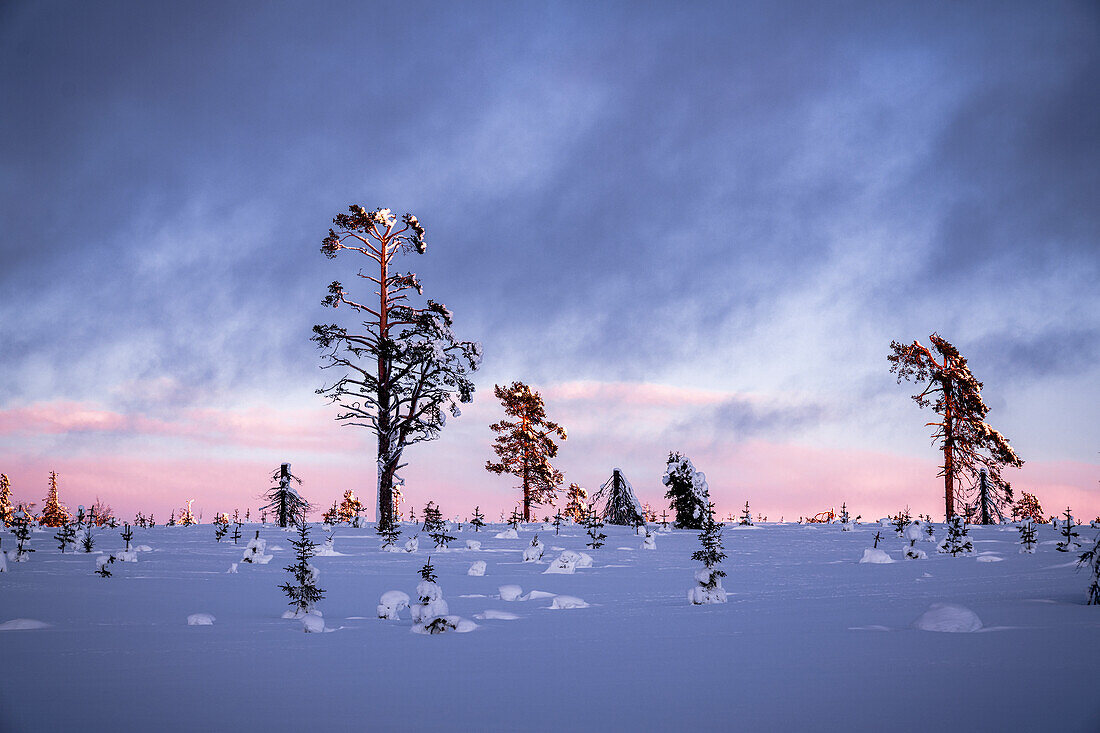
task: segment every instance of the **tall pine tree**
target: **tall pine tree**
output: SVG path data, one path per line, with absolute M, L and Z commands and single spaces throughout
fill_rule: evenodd
M 499 475 L 506 473 L 519 477 L 523 497 L 523 521 L 531 521 L 531 508 L 535 505 L 551 503 L 557 488 L 563 481 L 563 474 L 549 463 L 559 450 L 555 438 L 566 440 L 566 431 L 560 425 L 547 419 L 541 395 L 522 382 L 516 381 L 506 388 L 495 384 L 494 394 L 502 401 L 506 414 L 515 420 L 504 420 L 491 425 L 490 428 L 497 436 L 492 447 L 500 462 L 486 461 L 486 470 Z
M 11 526 L 14 513 L 14 508 L 11 497 L 12 493 L 10 480 L 6 474 L 0 474 L 0 524 L 5 527 Z
M 56 472 L 51 471 L 49 475 L 49 489 L 39 521 L 40 526 L 59 527 L 65 524 L 70 518 L 69 511 L 59 502 Z

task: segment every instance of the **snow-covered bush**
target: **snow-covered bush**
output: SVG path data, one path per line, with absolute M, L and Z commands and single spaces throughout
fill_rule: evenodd
M 506 585 L 499 586 L 498 591 L 501 600 L 511 602 L 518 601 L 522 595 L 522 589 L 520 585 L 508 584 Z
M 927 556 L 926 551 L 916 548 L 916 543 L 921 540 L 924 535 L 923 529 L 920 520 L 913 522 L 904 528 L 903 533 L 904 539 L 908 540 L 909 544 L 905 551 L 904 556 L 907 559 L 925 559 Z
M 475 551 L 479 551 L 481 548 L 481 542 L 476 540 L 466 540 L 465 545 L 467 550 Z
M 642 549 L 648 550 L 652 550 L 656 549 L 655 534 L 647 530 L 642 544 Z
M 245 550 L 242 556 L 242 562 L 253 564 L 268 564 L 273 557 L 269 554 L 265 554 L 266 546 L 266 540 L 259 537 L 259 530 L 256 530 L 254 538 L 247 543 Z
M 471 564 L 467 572 L 468 576 L 484 576 L 486 569 L 486 562 L 482 560 L 478 560 Z
M 518 534 L 516 528 L 509 528 L 509 529 L 499 532 L 495 536 L 496 539 L 518 539 Z
M 398 619 L 400 609 L 410 607 L 410 596 L 402 591 L 392 590 L 383 593 L 380 598 L 377 608 L 377 614 L 379 619 Z
M 419 543 L 418 534 L 414 534 L 414 536 L 408 540 L 406 542 L 404 546 L 405 552 L 410 553 L 416 553 L 419 548 Z
M 866 548 L 864 551 L 859 563 L 878 564 L 888 564 L 896 562 L 884 550 L 876 548 Z
M 668 488 L 664 498 L 670 499 L 670 505 L 676 516 L 674 526 L 678 528 L 702 529 L 709 500 L 709 489 L 704 472 L 696 471 L 691 459 L 678 452 L 670 452 L 662 482 Z
M 557 610 L 586 608 L 590 605 L 578 597 L 566 595 L 556 595 L 548 609 Z

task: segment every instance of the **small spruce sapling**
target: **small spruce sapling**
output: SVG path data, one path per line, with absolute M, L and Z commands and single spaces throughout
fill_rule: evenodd
M 239 540 L 242 537 L 241 532 L 242 522 L 236 521 L 234 525 L 234 531 L 232 535 L 233 540 L 235 545 L 237 545 Z
M 480 531 L 480 530 L 485 524 L 484 519 L 484 515 L 480 513 L 479 506 L 476 506 L 470 523 L 474 528 L 475 533 Z
M 445 523 L 440 519 L 436 531 L 429 533 L 435 544 L 435 548 L 440 549 L 447 549 L 449 541 L 453 541 L 457 538 L 448 534 Z
M 873 549 L 877 549 L 878 542 L 882 539 L 881 534 L 880 532 L 876 531 L 876 533 L 873 539 L 874 540 Z
M 382 540 L 381 551 L 390 551 L 396 544 L 401 535 L 402 531 L 399 525 L 396 521 L 391 521 L 387 522 L 381 521 L 376 525 L 376 532 Z
M 748 501 L 747 500 L 745 506 L 741 514 L 739 525 L 744 526 L 753 526 L 753 523 L 751 519 L 751 514 Z
M 600 531 L 604 525 L 603 521 L 597 514 L 594 508 L 594 505 L 590 504 L 587 511 L 584 525 L 590 539 L 586 546 L 592 549 L 597 549 L 603 546 L 603 540 L 606 539 L 606 535 Z
M 1077 565 L 1078 569 L 1082 567 L 1088 567 L 1092 573 L 1092 577 L 1091 582 L 1087 590 L 1087 605 L 1100 605 L 1100 535 L 1098 535 L 1094 546 L 1080 555 Z
M 513 530 L 518 530 L 519 526 L 523 519 L 523 515 L 516 509 L 514 509 L 508 520 L 508 522 Z
M 128 523 L 124 525 L 124 530 L 120 532 L 120 536 L 124 539 L 125 543 L 125 551 L 130 553 L 131 547 L 131 542 L 133 535 L 132 529 Z
M 947 525 L 947 536 L 937 549 L 940 554 L 950 554 L 954 557 L 960 554 L 968 554 L 973 552 L 973 544 L 968 535 L 968 529 L 962 517 L 955 514 Z
M 81 543 L 82 548 L 85 553 L 91 553 L 94 547 L 94 539 L 92 535 L 92 529 L 90 524 L 85 526 L 83 536 Z
M 1020 535 L 1020 543 L 1021 547 L 1019 552 L 1023 554 L 1034 554 L 1036 545 L 1036 528 L 1034 522 L 1029 518 L 1022 521 L 1018 528 Z
M 842 510 L 839 517 L 842 527 L 841 526 L 842 531 L 850 531 L 851 527 L 849 514 L 846 508 L 846 503 L 842 503 Z
M 563 517 L 559 509 L 553 517 L 553 525 L 555 528 L 555 534 L 556 536 L 560 534 L 560 527 L 563 521 Z
M 433 501 L 429 501 L 424 510 L 424 514 L 422 530 L 430 535 L 442 530 L 444 526 L 441 512 L 439 508 Z
M 214 525 L 216 541 L 220 543 L 222 539 L 228 531 L 228 520 L 221 516 L 216 518 Z
M 698 585 L 688 591 L 688 600 L 694 605 L 724 603 L 728 600 L 726 592 L 722 587 L 722 579 L 727 574 L 717 566 L 727 557 L 723 550 L 721 533 L 723 525 L 714 521 L 714 504 L 708 502 L 703 524 L 703 530 L 699 535 L 701 548 L 692 554 L 692 559 L 703 563 L 705 567 L 696 571 L 695 578 Z
M 279 586 L 288 597 L 290 606 L 294 607 L 296 614 L 301 615 L 310 611 L 324 596 L 325 591 L 316 585 L 318 570 L 308 562 L 314 555 L 316 544 L 309 539 L 309 523 L 303 521 L 298 524 L 298 539 L 291 542 L 296 552 L 296 562 L 284 568 L 292 576 L 293 582 L 287 582 Z
M 74 524 L 70 521 L 65 521 L 59 528 L 54 538 L 59 544 L 59 549 L 63 555 L 67 547 L 71 545 L 75 545 L 76 539 L 76 530 Z
M 36 551 L 26 546 L 30 539 L 32 533 L 27 515 L 24 511 L 17 511 L 14 516 L 12 533 L 17 541 L 16 556 L 11 559 L 15 562 L 25 562 L 28 558 L 28 554 Z
M 1074 519 L 1068 506 L 1064 514 L 1066 518 L 1061 531 L 1062 539 L 1056 544 L 1056 550 L 1062 552 L 1066 552 L 1081 548 L 1081 544 L 1077 540 L 1079 533 L 1074 531 L 1074 527 L 1079 525 L 1074 524 Z

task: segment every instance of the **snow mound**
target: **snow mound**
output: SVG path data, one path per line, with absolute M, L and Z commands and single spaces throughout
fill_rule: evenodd
M 495 536 L 496 539 L 518 539 L 518 535 L 515 529 L 510 529 L 497 533 Z
M 123 562 L 137 562 L 138 560 L 136 551 L 130 550 L 132 551 L 120 551 L 114 554 L 116 561 Z
M 273 556 L 269 554 L 265 554 L 267 540 L 257 537 L 249 541 L 240 561 L 253 564 L 266 564 L 270 562 Z M 272 546 L 272 551 L 279 548 Z
M 978 562 L 1001 562 L 1004 558 L 994 555 L 982 555 L 976 558 Z
M 478 560 L 471 564 L 467 572 L 467 576 L 484 576 L 486 569 L 486 561 Z
M 643 542 L 641 548 L 645 550 L 652 550 L 656 549 L 655 535 L 652 533 L 647 533 Z
M 238 563 L 232 563 L 230 567 L 226 572 L 228 574 L 238 574 Z
M 509 584 L 500 586 L 498 590 L 501 600 L 510 602 L 519 601 L 522 594 L 522 588 L 518 585 Z
M 0 631 L 33 630 L 48 628 L 50 624 L 37 620 L 24 618 L 15 618 L 0 624 Z
M 524 601 L 545 598 L 553 598 L 558 594 L 537 590 L 533 590 L 528 593 L 517 600 Z
M 919 541 L 923 538 L 924 533 L 923 528 L 920 522 L 913 522 L 905 527 L 903 534 L 904 539 L 914 542 Z
M 387 619 L 398 619 L 400 609 L 410 607 L 410 600 L 409 595 L 401 591 L 392 590 L 383 593 L 380 598 L 377 608 L 377 614 L 378 618 Z
M 467 550 L 477 551 L 481 549 L 481 542 L 476 540 L 466 540 L 465 543 Z
M 565 595 L 556 595 L 548 608 L 552 610 L 560 610 L 581 608 L 585 608 L 589 606 L 585 601 L 577 597 Z
M 421 581 L 417 586 L 418 603 L 410 607 L 413 622 L 420 624 L 428 623 L 433 618 L 445 616 L 449 613 L 448 603 L 443 599 L 441 587 L 432 581 Z
M 965 607 L 949 604 L 935 603 L 912 624 L 917 629 L 927 631 L 957 633 L 979 631 L 983 626 L 977 615 L 971 610 Z
M 481 620 L 515 620 L 520 618 L 520 616 L 514 613 L 491 609 L 486 609 L 483 613 L 475 614 L 474 618 Z
M 418 623 L 409 630 L 413 633 L 429 635 L 451 632 L 467 633 L 479 628 L 477 624 L 461 617 L 452 615 L 440 615 L 425 623 Z
M 414 553 L 418 551 L 419 547 L 419 540 L 418 536 L 414 535 L 415 536 L 406 541 L 404 548 L 407 553 Z
M 196 613 L 188 616 L 187 619 L 187 624 L 190 626 L 209 626 L 214 624 L 215 618 L 212 614 L 206 613 Z
M 326 630 L 323 617 L 318 612 L 312 611 L 302 616 L 300 620 L 305 633 L 322 633 Z
M 862 557 L 858 563 L 887 564 L 896 562 L 884 550 L 872 548 L 865 549 Z
M 148 545 L 138 545 L 133 548 L 135 552 L 151 552 L 152 548 Z
M 300 619 L 307 615 L 314 614 L 312 615 L 323 616 L 322 612 L 318 610 L 310 610 L 303 612 L 297 609 L 285 611 L 280 618 L 294 620 Z

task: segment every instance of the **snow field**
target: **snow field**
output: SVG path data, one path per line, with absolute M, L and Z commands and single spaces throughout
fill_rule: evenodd
M 663 532 L 656 550 L 641 552 L 634 529 L 607 526 L 608 546 L 589 551 L 582 528 L 565 526 L 558 537 L 536 525 L 520 527 L 516 539 L 496 539 L 500 524 L 475 534 L 465 524 L 456 546 L 471 538 L 482 543 L 481 550 L 382 552 L 373 530 L 337 527 L 335 545 L 343 555 L 313 558 L 325 595 L 315 619 L 283 619 L 285 567 L 294 560 L 285 531 L 261 528 L 272 563 L 239 563 L 245 544 L 215 543 L 210 526 L 134 529 L 135 541 L 154 547 L 136 563 L 113 563 L 111 579 L 94 576 L 95 554 L 61 553 L 39 533 L 30 543 L 38 551 L 0 576 L 0 662 L 0 730 L 264 730 L 342 729 L 369 721 L 370 728 L 515 730 L 518 698 L 526 730 L 675 730 L 690 708 L 693 730 L 740 730 L 879 730 L 894 710 L 930 710 L 959 730 L 1045 730 L 1056 714 L 1060 730 L 1096 733 L 1100 711 L 1091 683 L 1100 636 L 1100 609 L 1083 605 L 1087 578 L 1050 545 L 1040 545 L 1034 555 L 1018 554 L 1015 532 L 972 526 L 970 535 L 981 552 L 869 567 L 858 562 L 872 542 L 874 526 L 761 525 L 753 532 L 724 531 L 726 604 L 691 606 L 683 596 L 695 581 L 697 531 Z M 419 636 L 394 590 L 415 603 L 419 569 L 430 552 L 447 609 L 442 618 L 471 633 Z M 101 690 L 103 679 L 127 679 L 131 696 L 123 703 Z M 521 560 L 537 529 L 549 553 L 534 563 Z M 878 544 L 882 551 L 899 559 L 909 542 L 890 534 Z M 928 719 L 917 714 L 890 724 L 890 730 L 924 730 Z M 96 532 L 97 550 L 121 551 L 117 532 Z M 546 573 L 565 552 L 577 554 L 572 573 Z M 196 630 L 182 621 L 201 610 L 218 621 Z M 564 684 L 570 689 L 568 705 L 555 696 L 529 693 Z M 397 610 L 397 618 L 378 619 L 385 599 Z M 1051 526 L 1038 527 L 1040 542 L 1057 539 Z M 484 576 L 466 574 L 472 562 L 488 567 Z M 318 622 L 326 634 L 302 634 Z M 993 628 L 998 633 L 956 633 Z

